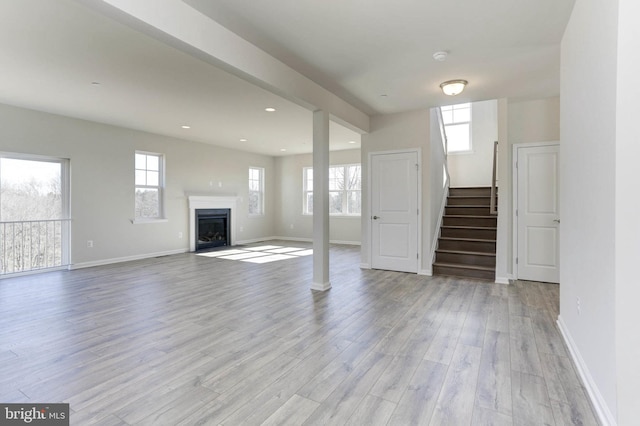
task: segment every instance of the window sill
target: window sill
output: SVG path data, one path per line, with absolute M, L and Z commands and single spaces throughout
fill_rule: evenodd
M 168 219 L 164 218 L 159 218 L 157 219 L 135 219 L 131 220 L 132 225 L 133 224 L 146 224 L 161 223 L 168 222 Z
M 448 156 L 453 155 L 453 156 L 460 155 L 471 155 L 475 154 L 475 151 L 473 150 L 469 150 L 465 151 L 458 151 L 448 152 L 447 154 Z

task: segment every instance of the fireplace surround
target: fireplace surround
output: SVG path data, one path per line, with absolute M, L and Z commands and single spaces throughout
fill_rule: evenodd
M 236 218 L 237 206 L 237 196 L 214 196 L 192 195 L 188 196 L 189 212 L 189 248 L 191 252 L 198 250 L 197 246 L 196 235 L 197 229 L 196 210 L 210 210 L 229 209 L 228 224 L 228 245 L 234 245 L 236 242 L 236 234 L 237 222 Z

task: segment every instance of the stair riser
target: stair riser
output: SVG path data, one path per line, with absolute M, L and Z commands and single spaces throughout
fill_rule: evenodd
M 460 198 L 448 196 L 447 205 L 475 205 L 490 206 L 490 197 L 466 197 Z
M 444 216 L 443 221 L 443 226 L 468 226 L 491 227 L 497 227 L 497 217 L 477 218 L 469 218 L 461 217 L 463 218 L 449 217 Z
M 491 187 L 480 187 L 478 188 L 449 188 L 449 196 L 491 196 Z
M 489 253 L 495 253 L 496 247 L 496 242 L 471 241 L 449 240 L 444 240 L 440 239 L 439 242 L 438 248 L 444 250 L 474 251 L 478 252 Z
M 483 256 L 467 254 L 451 253 L 442 253 L 436 252 L 436 262 L 453 264 L 468 265 L 485 266 L 495 268 L 495 256 Z
M 468 207 L 450 206 L 446 206 L 445 209 L 445 214 L 448 215 L 490 215 L 490 207 Z
M 443 275 L 460 277 L 471 278 L 475 278 L 488 280 L 493 281 L 495 280 L 495 272 L 491 271 L 474 270 L 468 269 L 446 267 L 434 265 L 433 273 L 436 275 Z
M 449 228 L 443 227 L 441 231 L 441 237 L 465 238 L 486 239 L 491 239 L 495 241 L 497 233 L 495 229 L 471 229 Z

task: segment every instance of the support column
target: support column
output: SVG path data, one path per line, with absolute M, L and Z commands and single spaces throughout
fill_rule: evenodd
M 329 120 L 328 113 L 322 110 L 318 110 L 313 112 L 313 280 L 311 290 L 325 291 L 331 288 L 329 276 L 329 186 L 328 180 L 329 160 Z

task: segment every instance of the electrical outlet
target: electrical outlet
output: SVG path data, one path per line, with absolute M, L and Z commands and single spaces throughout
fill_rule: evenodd
M 93 240 L 87 240 L 87 248 L 93 248 L 94 245 Z
M 581 302 L 579 297 L 577 297 L 576 300 L 576 304 L 577 314 L 580 315 L 581 313 Z
M 178 238 L 181 239 L 183 238 L 183 234 L 182 232 L 178 232 Z
M 221 188 L 222 188 L 223 184 L 222 181 L 219 181 L 218 183 L 218 187 Z

